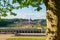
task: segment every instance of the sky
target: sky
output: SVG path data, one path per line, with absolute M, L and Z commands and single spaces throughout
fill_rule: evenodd
M 8 16 L 4 17 L 1 18 L 5 18 L 10 19 L 16 18 L 20 18 L 27 19 L 46 19 L 46 8 L 44 4 L 41 5 L 42 9 L 43 10 L 38 11 L 34 11 L 35 8 L 34 8 L 30 6 L 28 7 L 30 8 L 26 8 L 26 7 L 21 9 L 15 10 L 12 11 L 14 12 L 18 15 L 15 16 L 9 14 L 11 13 L 8 13 Z M 15 4 L 15 6 L 17 5 L 19 4 Z

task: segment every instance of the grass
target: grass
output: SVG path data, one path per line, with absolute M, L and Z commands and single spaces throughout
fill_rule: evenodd
M 7 40 L 47 40 L 44 38 L 10 38 Z

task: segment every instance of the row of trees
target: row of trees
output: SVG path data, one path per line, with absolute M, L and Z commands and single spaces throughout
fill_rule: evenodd
M 15 25 L 19 24 L 17 25 L 23 25 L 25 21 L 26 22 L 28 26 L 29 19 L 1 19 L 0 22 L 0 27 L 18 27 Z M 29 21 L 34 22 L 30 24 L 34 25 L 32 24 L 37 25 L 39 23 L 39 25 L 44 25 L 42 26 L 46 25 L 46 20 L 44 19 L 38 19 L 32 20 L 32 19 Z M 40 20 L 41 21 L 39 21 L 39 20 Z

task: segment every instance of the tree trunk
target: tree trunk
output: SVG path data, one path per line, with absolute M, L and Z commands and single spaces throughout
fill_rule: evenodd
M 44 0 L 44 2 L 46 6 L 47 10 L 46 8 L 47 13 L 46 11 L 47 15 L 47 20 L 46 18 L 47 22 L 47 26 L 46 35 L 46 40 L 60 40 L 60 0 Z

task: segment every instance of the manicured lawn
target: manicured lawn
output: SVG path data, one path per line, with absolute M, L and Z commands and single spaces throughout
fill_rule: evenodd
M 47 40 L 44 38 L 10 38 L 7 40 Z

